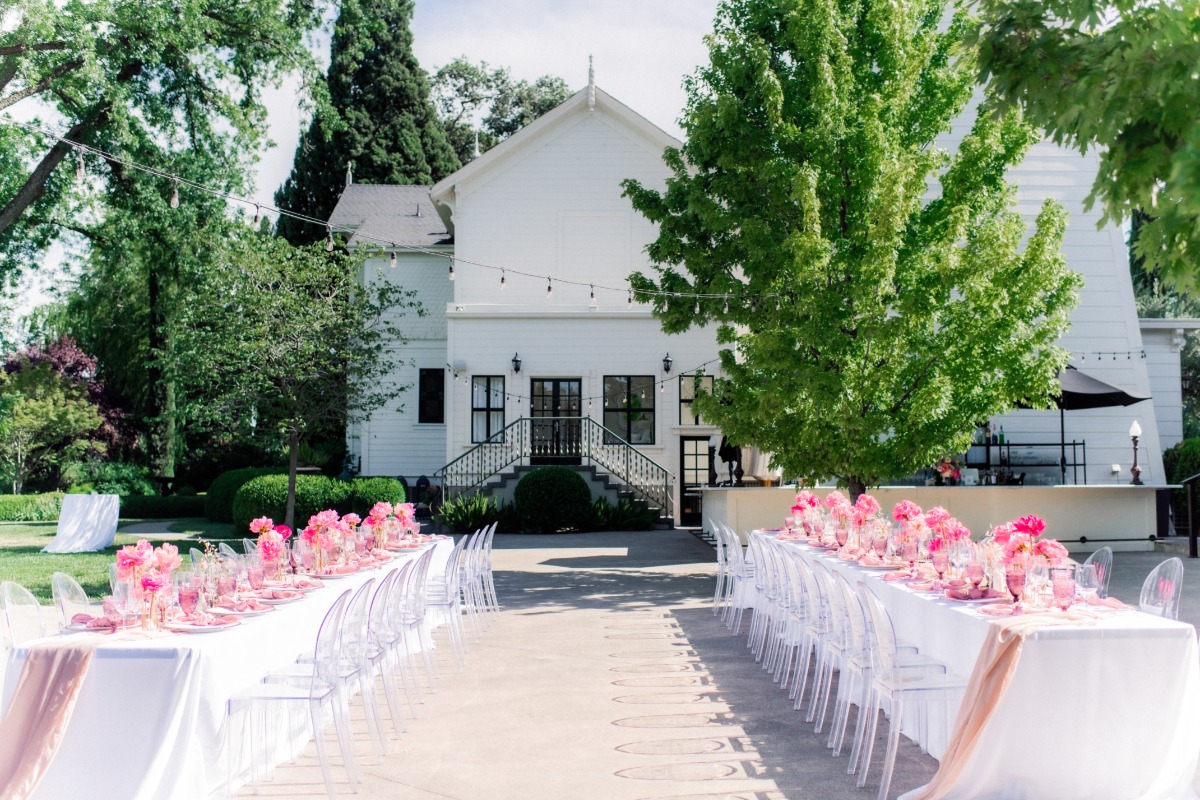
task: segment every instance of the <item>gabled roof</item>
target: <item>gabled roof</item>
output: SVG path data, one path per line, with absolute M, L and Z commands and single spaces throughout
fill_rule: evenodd
M 593 113 L 593 109 L 606 113 L 651 146 L 663 150 L 669 147 L 681 147 L 682 143 L 642 116 L 594 85 L 590 85 L 577 92 L 558 106 L 436 184 L 428 192 L 446 224 L 447 229 L 453 234 L 452 207 L 454 186 L 480 176 L 506 162 L 553 134 L 556 129 L 579 114 Z
M 345 188 L 329 218 L 330 225 L 336 230 L 351 231 L 350 242 L 369 241 L 387 247 L 388 244 L 426 246 L 452 243 L 451 237 L 430 200 L 428 186 L 412 185 L 382 185 L 352 184 Z

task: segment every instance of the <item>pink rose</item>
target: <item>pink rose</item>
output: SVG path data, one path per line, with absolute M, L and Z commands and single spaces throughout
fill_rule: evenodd
M 1028 534 L 1032 537 L 1038 537 L 1045 529 L 1045 523 L 1043 519 L 1035 515 L 1027 515 L 1017 520 L 1013 523 L 1014 529 L 1019 532 Z
M 274 526 L 273 530 L 281 536 L 285 540 L 291 537 L 292 533 L 292 529 L 285 525 L 281 524 Z

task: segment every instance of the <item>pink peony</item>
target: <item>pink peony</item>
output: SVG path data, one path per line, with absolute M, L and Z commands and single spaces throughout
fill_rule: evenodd
M 285 525 L 280 524 L 274 526 L 273 530 L 281 536 L 281 538 L 285 540 L 291 537 L 292 533 L 292 529 Z
M 956 520 L 952 519 L 952 525 L 949 526 L 947 534 L 951 541 L 964 541 L 970 539 L 972 533 L 966 527 Z
M 1037 554 L 1045 557 L 1049 560 L 1051 564 L 1059 564 L 1068 558 L 1068 552 L 1066 548 L 1055 539 L 1039 539 L 1034 546 L 1034 550 Z
M 391 504 L 387 502 L 379 502 L 374 505 L 369 513 L 371 517 L 385 518 L 393 514 L 393 508 Z
M 164 543 L 154 551 L 153 566 L 158 571 L 167 576 L 182 564 L 182 559 L 178 553 L 178 549 L 175 545 L 168 543 Z
M 827 508 L 832 509 L 836 508 L 840 506 L 845 506 L 849 505 L 848 499 L 839 490 L 834 490 L 829 492 L 825 499 L 825 504 Z
M 283 552 L 283 536 L 275 530 L 271 529 L 260 534 L 258 541 L 258 547 L 260 556 L 264 561 L 273 562 L 281 559 Z
M 931 528 L 935 528 L 951 519 L 949 512 L 944 507 L 934 507 L 924 513 L 925 519 Z
M 274 523 L 272 519 L 264 516 L 250 522 L 249 529 L 252 533 L 259 534 L 274 528 Z
M 807 508 L 815 508 L 819 506 L 821 501 L 810 490 L 802 490 L 796 494 L 795 504 Z
M 876 514 L 880 511 L 880 506 L 877 500 L 871 495 L 865 493 L 858 496 L 855 503 L 855 507 L 862 510 L 866 516 L 872 516 Z
M 1038 537 L 1045 529 L 1045 523 L 1043 519 L 1035 515 L 1027 515 L 1015 521 L 1012 525 L 1016 531 L 1027 534 L 1032 537 Z
M 934 536 L 929 540 L 928 547 L 930 553 L 938 552 L 946 548 L 946 540 L 940 536 Z
M 1004 523 L 993 528 L 991 533 L 996 544 L 1001 545 L 1006 545 L 1011 536 L 1016 532 L 1012 522 L 1008 523 Z
M 168 580 L 167 576 L 155 570 L 149 570 L 140 578 L 140 584 L 143 590 L 151 593 L 155 593 L 164 587 Z
M 349 513 L 342 517 L 342 522 L 350 526 L 356 526 L 360 525 L 362 521 L 359 515 L 353 513 Z
M 922 515 L 922 509 L 916 504 L 908 500 L 903 500 L 895 505 L 893 511 L 893 519 L 900 522 L 906 522 Z

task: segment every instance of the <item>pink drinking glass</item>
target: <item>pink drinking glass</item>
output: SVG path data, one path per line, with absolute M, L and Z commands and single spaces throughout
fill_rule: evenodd
M 940 579 L 944 574 L 949 565 L 949 553 L 944 549 L 940 549 L 931 553 L 931 558 L 933 566 Z
M 848 529 L 843 526 L 839 526 L 835 532 L 835 538 L 839 547 L 844 546 L 848 537 Z
M 919 547 L 918 542 L 914 539 L 908 539 L 903 544 L 903 556 L 905 560 L 909 562 L 910 566 L 915 564 L 918 559 L 919 551 Z
M 886 533 L 877 532 L 873 539 L 872 543 L 875 554 L 882 559 L 885 555 L 887 550 L 888 542 Z
M 976 560 L 972 560 L 967 563 L 966 570 L 967 579 L 971 582 L 973 588 L 978 588 L 983 579 L 984 571 L 982 563 Z
M 1070 607 L 1075 598 L 1076 584 L 1073 567 L 1056 567 L 1051 569 L 1051 585 L 1054 602 L 1062 611 Z
M 1024 565 L 1015 563 L 1006 565 L 1006 570 L 1005 574 L 1007 588 L 1015 603 L 1019 601 L 1025 585 L 1026 575 Z

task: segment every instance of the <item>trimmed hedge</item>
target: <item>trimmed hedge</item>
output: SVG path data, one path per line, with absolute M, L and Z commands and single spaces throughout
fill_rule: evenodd
M 523 529 L 531 532 L 554 533 L 565 530 L 582 530 L 587 528 L 592 516 L 592 495 L 588 484 L 580 474 L 568 468 L 555 466 L 545 466 L 534 469 L 521 478 L 514 491 L 514 500 Z
M 169 519 L 203 517 L 205 513 L 205 498 L 195 495 L 173 495 L 162 497 L 156 496 L 132 495 L 120 497 L 120 514 L 122 518 Z
M 312 515 L 331 508 L 343 514 L 353 511 L 363 517 L 377 501 L 401 503 L 406 499 L 400 482 L 390 478 L 356 478 L 349 481 L 320 475 L 297 474 L 294 520 L 296 527 L 302 527 Z M 282 523 L 286 509 L 288 477 L 284 474 L 255 476 L 239 488 L 234 498 L 232 520 L 236 530 L 248 530 L 249 522 L 261 516 L 267 516 Z
M 351 491 L 350 510 L 364 518 L 375 504 L 379 502 L 388 502 L 394 505 L 406 502 L 406 489 L 399 479 L 384 477 L 356 477 L 351 480 Z
M 265 475 L 287 474 L 287 467 L 249 467 L 227 471 L 218 476 L 212 483 L 207 492 L 204 505 L 204 516 L 215 522 L 232 522 L 234 499 L 238 491 L 245 483 L 254 478 Z
M 59 492 L 52 493 L 16 495 L 0 495 L 0 520 L 25 522 L 54 521 L 58 519 L 60 513 L 63 494 Z

